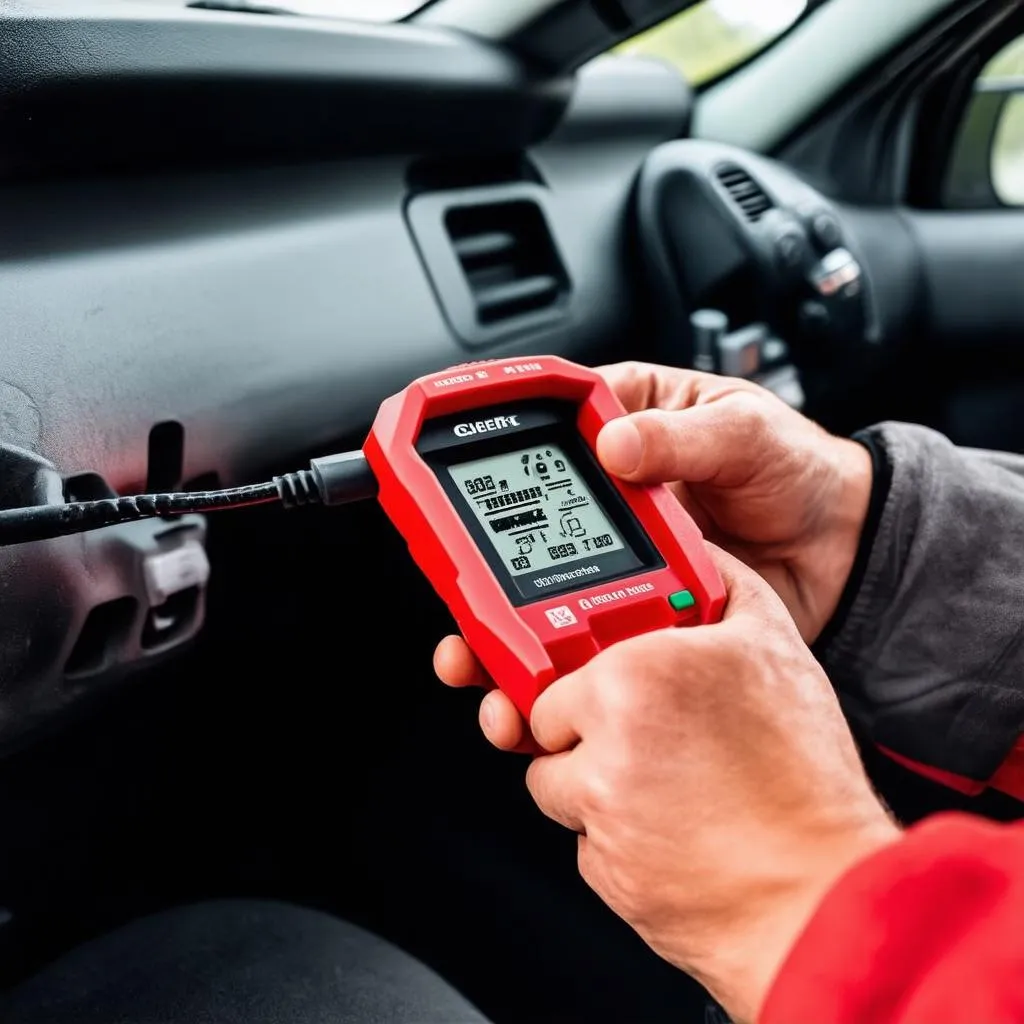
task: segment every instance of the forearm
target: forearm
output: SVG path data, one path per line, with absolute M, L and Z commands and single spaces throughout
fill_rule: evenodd
M 886 423 L 867 432 L 867 439 L 883 462 L 876 471 L 876 504 L 844 604 L 816 649 L 855 723 L 877 744 L 915 761 L 975 780 L 990 780 L 1024 730 L 1024 457 L 958 449 L 940 435 L 920 427 Z

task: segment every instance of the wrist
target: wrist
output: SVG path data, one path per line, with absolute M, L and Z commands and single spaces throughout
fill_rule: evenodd
M 874 461 L 871 452 L 858 441 L 840 438 L 831 438 L 833 447 L 829 461 L 829 483 L 820 498 L 821 515 L 814 531 L 817 539 L 808 549 L 807 572 L 812 581 L 813 614 L 808 617 L 804 638 L 809 645 L 817 642 L 830 624 L 836 620 L 845 597 L 850 601 L 856 595 L 849 592 L 871 507 L 874 482 Z
M 698 971 L 699 978 L 737 1024 L 754 1024 L 790 954 L 828 894 L 850 870 L 900 838 L 901 830 L 878 805 L 878 814 L 840 835 L 807 840 L 803 856 L 794 857 L 793 874 L 785 879 L 770 879 L 763 884 L 761 894 L 747 901 L 743 918 L 720 939 L 720 949 L 730 951 L 714 963 L 713 970 L 706 975 Z

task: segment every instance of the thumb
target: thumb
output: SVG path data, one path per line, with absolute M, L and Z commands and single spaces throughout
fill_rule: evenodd
M 735 485 L 749 479 L 759 462 L 755 443 L 764 433 L 765 419 L 747 395 L 736 394 L 726 399 L 677 411 L 647 410 L 615 419 L 604 426 L 597 440 L 597 455 L 607 471 L 629 482 L 653 484 L 680 481 L 687 483 L 715 483 L 721 486 Z

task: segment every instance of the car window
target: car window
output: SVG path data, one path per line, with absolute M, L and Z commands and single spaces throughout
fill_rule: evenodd
M 1007 93 L 993 141 L 991 166 L 992 184 L 995 192 L 1001 202 L 1007 205 L 1024 206 L 1024 91 Z M 1015 41 L 994 57 L 985 68 L 979 80 L 985 88 L 997 88 L 1003 84 L 1011 88 L 1024 89 L 1024 38 Z
M 973 92 L 962 117 L 946 174 L 943 201 L 945 206 L 975 208 L 1024 207 L 1024 36 L 1008 44 L 987 62 L 974 83 Z
M 808 6 L 808 0 L 704 0 L 618 46 L 615 52 L 658 57 L 674 65 L 692 85 L 700 86 L 729 72 L 767 47 L 797 22 Z

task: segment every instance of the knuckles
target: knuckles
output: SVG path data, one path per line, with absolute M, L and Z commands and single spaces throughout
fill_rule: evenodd
M 729 398 L 728 414 L 733 421 L 735 430 L 750 453 L 767 451 L 778 445 L 776 422 L 780 410 L 775 407 L 760 390 L 752 391 L 744 388 L 736 390 Z
M 604 778 L 595 779 L 594 802 L 605 805 L 615 800 L 615 786 L 627 784 L 640 773 L 653 743 L 671 728 L 685 729 L 694 716 L 704 716 L 728 700 L 738 687 L 755 685 L 770 663 L 801 663 L 810 657 L 790 616 L 770 591 L 764 595 L 759 586 L 754 600 L 748 602 L 739 613 L 715 626 L 662 630 L 613 646 L 591 663 L 588 700 L 605 736 L 602 740 Z
M 592 672 L 592 691 L 595 708 L 602 717 L 620 727 L 627 728 L 650 712 L 651 707 L 661 702 L 666 678 L 674 675 L 679 656 L 660 634 L 647 634 L 611 647 L 590 665 Z
M 580 798 L 583 821 L 606 820 L 615 820 L 623 806 L 623 794 L 626 788 L 624 784 L 624 773 L 612 767 L 606 762 L 592 768 L 581 781 Z

